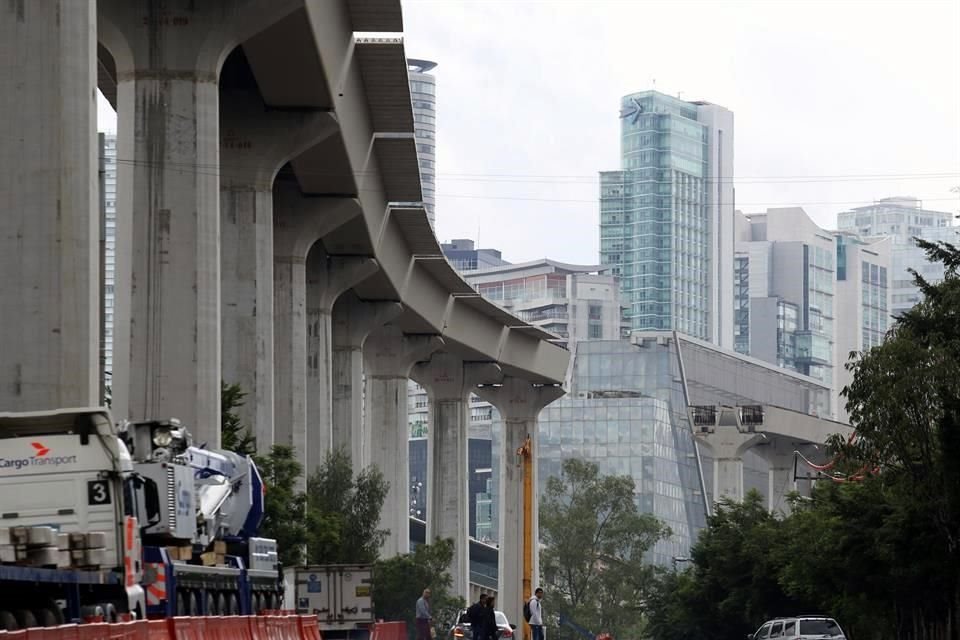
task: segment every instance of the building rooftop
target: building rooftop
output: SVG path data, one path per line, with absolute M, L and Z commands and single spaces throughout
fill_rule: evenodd
M 506 275 L 511 273 L 545 267 L 552 267 L 554 272 L 571 273 L 605 273 L 611 269 L 611 265 L 580 265 L 562 262 L 546 258 L 542 258 L 528 262 L 490 267 L 476 270 L 470 273 L 469 277 L 492 275 Z
M 438 63 L 431 61 L 419 59 L 408 58 L 407 61 L 410 72 L 411 71 L 419 73 L 425 73 L 435 68 Z

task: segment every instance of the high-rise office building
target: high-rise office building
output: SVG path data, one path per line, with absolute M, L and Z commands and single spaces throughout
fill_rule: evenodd
M 778 208 L 755 214 L 736 213 L 737 244 L 734 265 L 734 347 L 736 351 L 812 377 L 833 389 L 829 404 L 816 408 L 821 416 L 847 417 L 839 393 L 850 380 L 844 366 L 850 351 L 862 351 L 879 343 L 888 328 L 890 242 L 863 239 L 853 234 L 823 230 L 800 208 Z
M 625 96 L 621 101 L 621 170 L 600 172 L 600 256 L 602 265 L 609 265 L 619 280 L 627 317 L 633 330 L 675 330 L 731 349 L 733 345 L 733 283 L 734 223 L 733 160 L 734 124 L 732 111 L 703 101 L 687 102 L 652 90 Z
M 102 212 L 103 266 L 103 311 L 102 360 L 105 384 L 109 387 L 111 380 L 113 345 L 113 329 L 115 278 L 116 230 L 117 150 L 117 136 L 113 133 L 99 133 L 103 173 L 101 184 L 103 191 L 101 200 Z
M 913 306 L 922 298 L 908 269 L 914 269 L 930 282 L 939 282 L 944 276 L 943 264 L 928 262 L 924 251 L 912 239 L 916 237 L 932 242 L 943 241 L 957 244 L 959 227 L 951 226 L 953 213 L 923 209 L 921 200 L 910 197 L 893 197 L 882 199 L 875 203 L 838 214 L 838 230 L 856 233 L 862 237 L 890 237 L 892 242 L 891 251 L 891 297 L 890 314 L 896 317 Z
M 436 146 L 436 77 L 428 72 L 436 67 L 437 63 L 425 60 L 408 59 L 408 71 L 415 128 L 415 137 L 420 168 L 423 200 L 431 226 L 435 228 Z

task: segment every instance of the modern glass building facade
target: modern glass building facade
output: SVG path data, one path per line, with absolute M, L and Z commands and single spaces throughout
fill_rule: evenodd
M 600 173 L 600 256 L 602 265 L 609 265 L 619 280 L 626 316 L 632 330 L 674 330 L 730 347 L 733 339 L 732 285 L 729 275 L 733 269 L 733 113 L 705 102 L 686 102 L 651 90 L 626 96 L 621 101 L 621 170 Z
M 436 67 L 437 63 L 425 60 L 408 59 L 408 71 L 415 128 L 415 137 L 420 168 L 423 200 L 431 226 L 435 228 L 436 159 L 436 77 L 428 72 Z
M 642 512 L 655 515 L 671 528 L 673 536 L 655 546 L 653 561 L 668 566 L 672 558 L 686 555 L 699 530 L 705 526 L 706 509 L 694 442 L 687 416 L 683 388 L 675 355 L 670 349 L 657 349 L 647 353 L 626 341 L 597 341 L 578 344 L 569 394 L 544 409 L 540 414 L 539 469 L 541 491 L 548 477 L 559 476 L 564 459 L 577 458 L 596 462 L 604 475 L 630 475 L 636 484 L 636 504 Z

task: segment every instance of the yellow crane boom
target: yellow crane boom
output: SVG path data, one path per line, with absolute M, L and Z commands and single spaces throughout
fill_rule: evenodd
M 523 479 L 523 559 L 522 590 L 524 602 L 528 601 L 532 596 L 532 582 L 534 542 L 533 537 L 533 462 L 532 441 L 529 434 L 523 444 L 516 452 L 519 459 L 518 465 L 522 467 Z M 523 640 L 530 640 L 532 635 L 531 627 L 523 619 Z

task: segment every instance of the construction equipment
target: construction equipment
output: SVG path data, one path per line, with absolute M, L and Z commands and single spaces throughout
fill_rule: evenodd
M 251 458 L 194 446 L 189 431 L 176 420 L 113 424 L 106 408 L 85 408 L 25 413 L 0 413 L 0 491 L 3 515 L 0 542 L 0 626 L 54 623 L 100 615 L 110 621 L 127 612 L 139 618 L 150 616 L 246 614 L 278 607 L 282 592 L 275 541 L 255 537 L 263 514 L 264 485 Z

